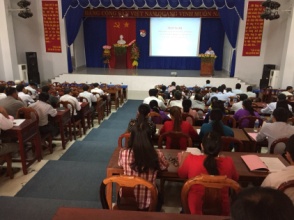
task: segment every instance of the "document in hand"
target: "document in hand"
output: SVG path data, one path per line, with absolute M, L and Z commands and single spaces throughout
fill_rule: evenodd
M 285 168 L 285 165 L 281 162 L 279 158 L 275 157 L 260 157 L 256 155 L 243 155 L 241 157 L 248 167 L 250 171 L 265 172 L 276 172 Z

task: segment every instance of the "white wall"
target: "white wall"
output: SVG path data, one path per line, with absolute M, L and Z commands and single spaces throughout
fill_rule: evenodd
M 74 42 L 74 50 L 75 64 L 75 68 L 78 68 L 86 65 L 85 49 L 84 44 L 84 38 L 83 21 L 82 23 L 79 32 Z
M 33 14 L 33 18 L 24 19 L 18 16 L 16 11 L 13 14 L 13 22 L 16 44 L 17 59 L 19 64 L 26 62 L 25 52 L 37 52 L 38 62 L 38 66 L 40 74 L 41 81 L 45 81 L 61 74 L 67 72 L 67 57 L 65 33 L 65 28 L 64 21 L 61 17 L 61 0 L 58 1 L 59 6 L 60 16 L 60 24 L 62 53 L 46 53 L 45 44 L 43 23 L 42 6 L 42 1 L 36 0 L 31 2 L 30 8 Z M 11 0 L 12 4 L 15 9 L 19 7 L 15 4 L 20 0 Z
M 228 71 L 226 72 L 230 72 L 230 68 L 232 52 L 232 48 L 231 44 L 230 44 L 226 34 L 225 35 L 224 41 L 223 54 L 223 60 L 222 69 Z

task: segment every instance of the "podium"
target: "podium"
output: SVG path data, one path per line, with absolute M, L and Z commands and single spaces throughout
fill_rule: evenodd
M 127 45 L 123 45 L 115 44 L 114 47 L 115 63 L 115 64 L 114 68 L 117 69 L 126 69 L 127 67 Z
M 201 63 L 200 76 L 213 76 L 214 74 L 214 64 L 216 57 L 217 56 L 212 56 L 202 55 L 201 57 L 200 55 Z

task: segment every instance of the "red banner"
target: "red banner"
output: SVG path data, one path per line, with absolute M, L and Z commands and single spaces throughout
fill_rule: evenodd
M 43 18 L 44 28 L 45 46 L 46 44 L 46 52 L 50 52 L 61 53 L 61 47 L 60 30 L 59 15 L 58 4 L 58 0 L 43 0 L 42 3 Z
M 246 24 L 244 40 L 243 51 L 243 56 L 260 56 L 262 37 L 263 32 L 264 20 L 260 18 L 260 16 L 263 12 L 264 10 L 261 4 L 263 2 L 257 1 L 252 1 L 248 2 L 248 7 Z

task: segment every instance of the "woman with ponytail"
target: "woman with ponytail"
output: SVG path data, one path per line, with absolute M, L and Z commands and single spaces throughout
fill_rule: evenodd
M 151 100 L 153 101 L 150 101 L 149 105 L 151 109 L 151 112 L 155 112 L 159 114 L 160 114 L 162 120 L 162 124 L 163 123 L 168 120 L 170 120 L 170 119 L 165 112 L 164 112 L 159 108 L 158 103 L 156 100 Z M 160 124 L 154 121 L 153 122 L 158 124 Z
M 248 116 L 255 116 L 259 118 L 260 118 L 259 114 L 255 111 L 254 110 L 252 106 L 252 101 L 249 99 L 245 99 L 242 104 L 242 106 L 243 108 L 238 110 L 234 115 L 234 119 L 235 118 L 237 122 L 243 117 Z M 248 127 L 249 121 L 247 120 L 243 120 L 242 125 L 239 125 L 239 128 L 244 128 Z
M 186 121 L 182 121 L 182 117 L 181 108 L 180 108 L 176 106 L 172 106 L 170 110 L 171 119 L 173 120 L 169 121 L 166 121 L 160 131 L 160 134 L 162 134 L 169 131 L 175 131 L 182 132 L 189 135 L 193 139 L 191 140 L 195 140 L 198 138 L 198 134 L 197 133 L 190 123 Z M 186 150 L 187 146 L 187 142 L 185 138 L 182 138 L 180 141 L 180 149 L 185 150 Z M 167 137 L 166 144 L 166 148 L 170 150 L 172 142 L 171 138 Z
M 238 180 L 238 175 L 235 168 L 233 161 L 230 157 L 219 156 L 221 148 L 221 136 L 217 133 L 212 131 L 205 135 L 202 141 L 202 148 L 205 155 L 193 155 L 189 153 L 185 152 L 179 155 L 179 160 L 180 166 L 178 170 L 178 174 L 180 178 L 192 178 L 199 175 L 203 174 L 216 175 L 226 175 L 227 177 L 236 181 Z M 188 196 L 188 203 L 191 214 L 202 214 L 202 198 L 204 194 L 204 187 L 197 185 L 191 186 Z M 230 213 L 229 209 L 230 205 L 229 197 L 227 188 L 222 189 L 222 215 L 228 216 Z

